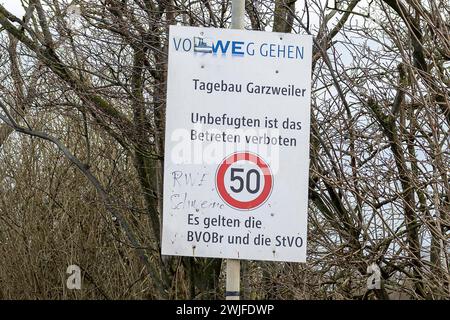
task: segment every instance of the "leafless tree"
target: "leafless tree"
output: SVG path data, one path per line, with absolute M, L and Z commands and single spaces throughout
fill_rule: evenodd
M 168 26 L 175 24 L 227 28 L 231 21 L 231 1 L 205 0 L 101 0 L 22 0 L 25 16 L 17 17 L 0 4 L 0 256 L 0 298 L 193 298 L 197 299 L 220 298 L 223 293 L 222 262 L 217 259 L 170 258 L 160 256 L 162 204 L 162 183 Z M 450 205 L 449 177 L 450 75 L 449 2 L 441 0 L 343 0 L 339 1 L 297 0 L 255 1 L 246 0 L 246 28 L 255 30 L 308 34 L 314 35 L 311 152 L 309 200 L 308 264 L 246 262 L 243 276 L 245 298 L 372 299 L 404 298 L 423 299 L 450 299 L 449 251 Z M 69 264 L 79 264 L 83 271 L 85 288 L 78 292 L 65 289 L 66 269 Z M 367 267 L 374 263 L 381 269 L 382 287 L 375 290 L 367 290 Z

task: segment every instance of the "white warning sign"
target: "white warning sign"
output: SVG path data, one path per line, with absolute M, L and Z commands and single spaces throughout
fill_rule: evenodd
M 251 31 L 171 26 L 169 34 L 169 55 L 166 120 L 162 254 L 169 255 L 302 262 L 306 259 L 310 111 L 312 38 L 308 36 Z

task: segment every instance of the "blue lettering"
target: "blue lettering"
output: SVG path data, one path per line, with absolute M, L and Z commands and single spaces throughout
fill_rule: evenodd
M 177 39 L 173 38 L 173 41 L 176 51 L 178 51 L 180 46 L 181 41 L 181 37 L 180 39 Z
M 293 57 L 294 59 L 293 54 L 293 46 L 288 46 L 288 58 L 292 59 Z
M 244 55 L 244 52 L 242 50 L 242 45 L 244 45 L 244 42 L 233 41 L 232 44 L 232 54 L 235 55 Z
M 212 47 L 212 52 L 215 54 L 217 54 L 217 52 L 220 46 L 220 50 L 223 52 L 221 53 L 226 53 L 228 49 L 229 45 L 229 43 L 231 42 L 227 41 L 225 47 L 224 44 L 223 45 L 222 40 L 218 40 L 215 46 L 214 43 Z
M 271 57 L 275 57 L 275 44 L 270 44 L 270 52 L 269 56 Z
M 254 46 L 253 48 L 254 43 L 253 42 L 249 42 L 251 43 L 248 43 L 246 47 L 246 51 L 249 56 L 253 56 L 255 53 Z
M 298 59 L 304 59 L 304 46 L 285 45 L 285 46 L 275 44 L 263 43 L 259 47 L 259 54 L 263 57 Z M 231 41 L 217 40 L 217 42 L 211 45 L 213 55 L 218 53 L 227 54 L 228 50 L 231 50 L 232 55 L 242 56 L 246 54 L 250 56 L 255 56 L 256 51 L 254 42 L 245 43 L 244 41 Z M 192 50 L 193 46 L 191 39 L 187 38 L 172 38 L 173 44 L 176 51 L 180 51 L 180 49 L 187 52 Z
M 191 40 L 186 38 L 187 39 L 184 39 L 182 44 L 184 52 L 185 51 L 190 51 L 192 47 L 192 43 Z
M 278 46 L 278 57 L 280 57 L 284 58 L 285 56 L 285 50 L 286 52 L 285 46 Z
M 304 47 L 298 47 L 297 45 L 296 50 L 296 58 L 299 59 L 303 59 L 304 53 Z
M 264 46 L 265 48 L 268 44 L 267 43 L 263 43 L 260 47 L 260 52 L 261 56 L 266 57 L 267 57 L 268 53 L 267 49 L 264 49 Z

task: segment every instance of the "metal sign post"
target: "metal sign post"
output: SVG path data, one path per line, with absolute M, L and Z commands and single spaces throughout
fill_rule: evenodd
M 226 300 L 240 300 L 240 260 L 232 259 L 227 259 L 226 266 L 226 290 L 225 294 Z M 232 18 L 231 29 L 244 29 L 245 4 L 245 0 L 232 0 Z
M 226 259 L 226 300 L 238 300 L 240 296 L 240 260 L 251 260 L 305 262 L 306 258 L 310 116 L 310 76 L 312 49 L 312 36 L 243 30 L 244 12 L 244 0 L 232 0 L 232 28 L 224 29 L 182 26 L 170 26 L 168 67 L 164 182 L 163 223 L 161 253 L 165 255 L 204 257 Z
M 227 259 L 226 266 L 226 291 L 225 295 L 227 300 L 240 300 L 240 260 L 232 259 Z

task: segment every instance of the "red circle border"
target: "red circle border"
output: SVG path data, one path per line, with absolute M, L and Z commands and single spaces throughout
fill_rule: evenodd
M 242 210 L 252 210 L 263 204 L 268 198 L 272 190 L 273 180 L 272 174 L 269 165 L 257 155 L 249 152 L 236 152 L 225 158 L 219 166 L 216 175 L 216 187 L 221 198 L 232 207 Z M 241 160 L 246 160 L 254 163 L 260 168 L 264 176 L 264 187 L 260 195 L 254 199 L 249 201 L 239 201 L 232 197 L 225 188 L 224 179 L 225 173 L 232 164 Z

